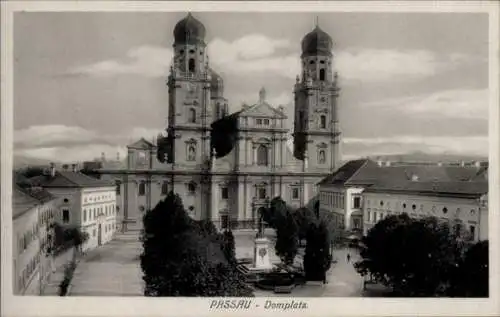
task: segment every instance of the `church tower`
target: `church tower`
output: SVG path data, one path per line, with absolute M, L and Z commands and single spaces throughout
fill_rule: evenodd
M 340 162 L 340 134 L 337 101 L 339 89 L 337 85 L 337 76 L 334 72 L 334 57 L 332 53 L 333 43 L 331 37 L 316 24 L 315 29 L 306 35 L 302 41 L 302 50 L 301 61 L 302 71 L 301 75 L 297 76 L 294 90 L 295 100 L 294 137 L 294 155 L 298 160 L 308 160 L 307 171 L 322 171 L 329 173 L 337 169 Z
M 186 17 L 178 22 L 174 29 L 173 60 L 167 84 L 169 92 L 168 127 L 169 142 L 171 148 L 169 162 L 176 164 L 181 164 L 187 167 L 197 169 L 206 165 L 210 157 L 210 125 L 216 118 L 216 111 L 212 105 L 211 94 L 217 91 L 217 87 L 222 85 L 217 78 L 217 86 L 211 85 L 212 81 L 206 49 L 205 36 L 206 31 L 204 25 L 189 13 Z

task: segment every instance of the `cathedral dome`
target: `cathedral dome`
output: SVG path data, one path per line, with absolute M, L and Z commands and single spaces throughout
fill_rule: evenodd
M 320 26 L 316 26 L 314 30 L 309 33 L 305 35 L 302 41 L 302 56 L 313 55 L 331 55 L 332 48 L 333 46 L 333 42 L 330 36 L 325 32 L 318 27 Z
M 175 27 L 173 32 L 174 34 L 175 44 L 193 44 L 204 43 L 204 40 L 206 31 L 204 25 L 198 20 L 191 15 L 189 12 L 186 17 L 178 22 Z

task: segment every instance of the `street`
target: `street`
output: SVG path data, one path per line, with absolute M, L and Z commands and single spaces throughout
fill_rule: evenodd
M 75 272 L 70 293 L 70 296 L 142 296 L 142 274 L 139 258 L 142 246 L 138 238 L 138 231 L 117 235 L 113 241 L 90 252 L 82 259 Z M 357 260 L 357 255 L 351 251 L 351 261 L 347 263 L 346 258 L 348 250 L 334 250 L 334 257 L 339 261 L 335 262 L 327 273 L 328 283 L 324 285 L 320 283 L 310 283 L 304 286 L 295 288 L 292 293 L 293 296 L 304 297 L 351 297 L 362 296 L 362 279 L 354 269 L 352 263 Z M 239 258 L 244 257 L 251 258 L 253 251 L 253 240 L 255 236 L 255 232 L 235 232 L 236 256 Z M 290 296 L 290 294 L 275 294 L 271 292 L 256 290 L 254 296 Z M 280 262 L 273 249 L 273 241 L 270 245 L 271 262 L 275 263 Z

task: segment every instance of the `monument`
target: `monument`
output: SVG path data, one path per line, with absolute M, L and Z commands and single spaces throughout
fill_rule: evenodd
M 264 235 L 264 225 L 262 215 L 260 215 L 259 222 L 259 228 L 254 243 L 254 257 L 253 266 L 250 271 L 268 271 L 272 269 L 272 265 L 270 261 L 269 248 L 269 240 Z

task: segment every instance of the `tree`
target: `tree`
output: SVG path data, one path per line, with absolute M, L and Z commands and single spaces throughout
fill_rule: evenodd
M 236 263 L 235 246 L 235 239 L 233 234 L 231 230 L 226 230 L 223 234 L 223 239 L 222 248 L 225 256 L 229 263 L 232 264 Z
M 232 261 L 232 255 L 229 248 L 230 243 L 224 240 L 224 236 L 217 233 L 210 221 L 197 222 L 192 220 L 184 209 L 182 199 L 171 191 L 164 200 L 159 202 L 156 207 L 146 213 L 143 218 L 144 228 L 141 237 L 143 245 L 143 251 L 141 255 L 141 265 L 145 287 L 144 292 L 146 296 L 251 296 L 251 291 L 244 282 L 244 278 L 236 268 L 236 261 Z M 227 237 L 227 241 L 231 239 Z
M 372 278 L 385 285 L 393 288 L 395 292 L 403 296 L 435 296 L 445 294 L 449 287 L 452 273 L 458 264 L 460 257 L 460 247 L 450 233 L 450 229 L 447 223 L 442 223 L 434 217 L 419 219 L 414 219 L 405 214 L 394 216 L 390 216 L 378 222 L 362 240 L 364 246 L 361 251 L 362 260 L 355 264 L 356 270 L 362 275 L 370 274 Z
M 262 215 L 263 219 L 271 228 L 276 229 L 282 223 L 285 218 L 288 208 L 284 200 L 280 197 L 276 197 L 271 200 L 269 208 L 262 208 Z
M 26 167 L 21 170 L 20 169 L 20 173 L 25 177 L 28 178 L 32 178 L 32 177 L 44 175 L 46 168 L 38 166 L 33 166 L 29 167 Z
M 475 243 L 466 250 L 464 256 L 457 269 L 452 282 L 452 288 L 450 291 L 450 295 L 456 297 L 489 297 L 489 242 L 486 240 Z
M 309 229 L 310 224 L 318 222 L 313 212 L 310 209 L 305 207 L 302 207 L 297 209 L 292 213 L 298 228 L 298 238 L 301 240 L 306 238 L 308 229 Z
M 307 241 L 304 259 L 304 268 L 306 280 L 313 281 L 326 281 L 326 273 L 331 265 L 331 256 L 329 250 L 329 236 L 328 231 L 324 223 L 320 223 L 318 224 L 311 224 L 307 233 Z
M 285 264 L 293 264 L 296 255 L 298 251 L 298 228 L 292 215 L 290 212 L 286 212 L 284 216 L 284 220 L 277 228 L 277 235 L 275 247 L 275 252 Z

